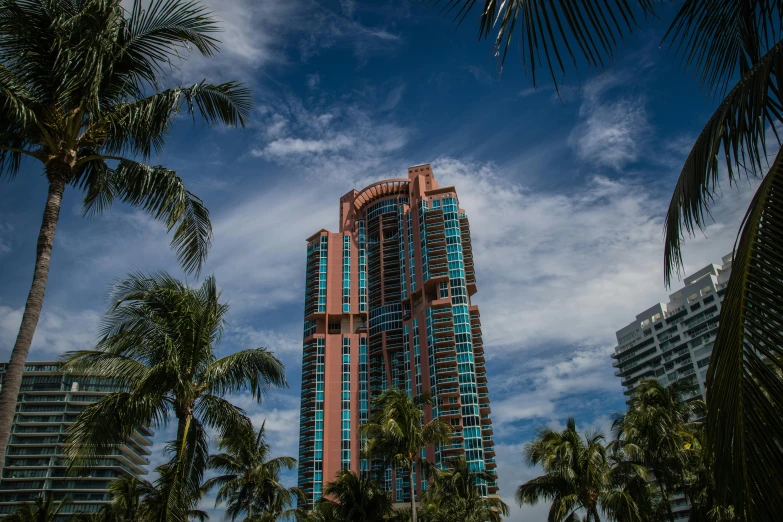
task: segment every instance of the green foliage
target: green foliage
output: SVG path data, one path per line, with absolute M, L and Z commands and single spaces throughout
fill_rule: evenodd
M 443 470 L 434 470 L 428 478 L 428 488 L 422 495 L 422 507 L 423 515 L 422 519 L 426 522 L 444 522 L 456 520 L 466 522 L 501 522 L 501 516 L 509 515 L 509 507 L 498 497 L 494 496 L 490 497 L 482 496 L 481 486 L 494 481 L 495 476 L 486 472 L 471 470 L 463 457 L 446 461 L 447 469 Z
M 578 520 L 581 513 L 585 522 L 598 522 L 602 512 L 611 520 L 634 522 L 645 520 L 644 514 L 640 512 L 635 493 L 625 482 L 634 481 L 639 470 L 626 467 L 617 469 L 604 444 L 604 435 L 598 431 L 587 431 L 583 438 L 577 431 L 574 419 L 570 417 L 563 432 L 541 427 L 534 440 L 524 447 L 524 457 L 530 466 L 541 465 L 545 474 L 520 485 L 516 493 L 518 503 L 534 505 L 542 500 L 551 502 L 549 517 L 550 522 L 570 522 Z
M 208 213 L 201 200 L 185 189 L 181 179 L 172 171 L 138 162 L 160 151 L 178 114 L 198 115 L 209 124 L 245 126 L 252 104 L 249 91 L 237 82 L 210 84 L 205 82 L 162 90 L 158 86 L 170 63 L 187 56 L 192 50 L 208 57 L 218 50 L 217 25 L 209 12 L 199 2 L 183 0 L 134 0 L 125 4 L 119 0 L 46 1 L 0 0 L 0 178 L 18 174 L 23 156 L 41 161 L 50 182 L 56 179 L 84 192 L 85 214 L 100 214 L 116 200 L 139 206 L 175 231 L 171 242 L 184 269 L 198 273 L 210 247 L 212 231 Z
M 437 418 L 424 424 L 424 407 L 433 404 L 433 399 L 429 392 L 411 398 L 404 391 L 392 388 L 380 394 L 372 403 L 374 412 L 366 425 L 362 426 L 360 431 L 366 442 L 362 452 L 368 457 L 379 459 L 394 467 L 406 470 L 411 478 L 411 505 L 413 522 L 416 522 L 417 514 L 413 506 L 415 496 L 413 474 L 416 468 L 424 472 L 432 468 L 431 463 L 421 456 L 421 450 L 432 445 L 450 443 L 451 427 Z
M 61 511 L 65 507 L 71 504 L 70 500 L 66 499 L 55 504 L 53 494 L 49 491 L 48 494 L 39 496 L 35 502 L 22 504 L 16 511 L 4 518 L 9 522 L 55 522 Z
M 292 470 L 296 468 L 296 459 L 287 456 L 270 458 L 270 448 L 265 439 L 265 427 L 263 424 L 256 434 L 251 427 L 245 427 L 229 434 L 220 440 L 219 447 L 223 452 L 209 456 L 209 468 L 221 474 L 206 481 L 201 489 L 206 492 L 217 487 L 216 507 L 220 504 L 226 503 L 226 517 L 233 521 L 244 514 L 246 520 L 275 520 L 284 515 L 289 515 L 296 504 L 305 500 L 304 494 L 297 488 L 287 488 L 280 481 L 280 473 L 284 470 Z
M 208 464 L 208 430 L 214 430 L 222 439 L 252 428 L 244 411 L 221 396 L 248 388 L 259 401 L 267 388 L 286 386 L 283 365 L 266 348 L 250 349 L 218 359 L 215 355 L 215 348 L 221 337 L 229 307 L 220 301 L 214 277 L 207 277 L 200 287 L 193 288 L 165 273 L 148 274 L 136 273 L 118 282 L 111 297 L 111 305 L 102 323 L 101 338 L 96 349 L 67 353 L 63 367 L 76 372 L 101 375 L 125 385 L 126 391 L 110 393 L 84 410 L 70 428 L 65 452 L 79 465 L 89 465 L 92 459 L 129 437 L 135 429 L 150 424 L 159 429 L 175 417 L 178 436 L 165 447 L 172 460 L 158 468 L 160 477 L 156 483 L 156 515 L 167 522 L 184 522 L 200 495 L 202 479 Z M 244 361 L 244 368 L 237 370 L 231 367 L 238 361 Z
M 349 470 L 342 470 L 335 476 L 335 480 L 326 484 L 324 491 L 324 495 L 318 503 L 317 510 L 326 520 L 338 520 L 342 522 L 380 522 L 387 519 L 392 513 L 392 501 L 389 493 L 382 491 L 375 482 L 366 477 L 360 477 Z

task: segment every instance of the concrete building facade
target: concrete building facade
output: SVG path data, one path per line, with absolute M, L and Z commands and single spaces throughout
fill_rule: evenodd
M 146 474 L 152 433 L 144 429 L 135 432 L 127 442 L 114 448 L 107 454 L 98 456 L 94 466 L 67 474 L 68 462 L 63 453 L 67 430 L 82 410 L 110 392 L 118 391 L 119 387 L 108 379 L 70 374 L 60 371 L 56 362 L 27 362 L 23 376 L 0 486 L 0 515 L 7 515 L 26 502 L 33 502 L 44 493 L 54 495 L 55 502 L 68 498 L 73 502 L 61 510 L 62 518 L 77 512 L 95 513 L 110 501 L 108 486 L 112 480 L 127 474 L 138 476 Z M 5 373 L 6 363 L 0 366 L 0 383 Z
M 669 303 L 659 303 L 638 314 L 633 322 L 616 332 L 617 346 L 612 356 L 615 375 L 621 378 L 625 396 L 629 399 L 642 380 L 656 379 L 664 386 L 676 381 L 685 381 L 694 385 L 694 393 L 688 399 L 695 397 L 706 399 L 705 384 L 707 370 L 719 322 L 721 306 L 731 272 L 732 254 L 723 257 L 721 265 L 711 264 L 684 278 L 684 287 L 671 294 Z M 689 515 L 689 504 L 681 494 L 672 498 L 672 505 L 676 520 L 687 520 Z
M 425 410 L 426 422 L 437 417 L 453 426 L 452 444 L 426 449 L 426 459 L 442 467 L 448 457 L 463 455 L 471 467 L 495 474 L 496 467 L 479 309 L 470 300 L 477 290 L 468 217 L 459 205 L 455 187 L 439 187 L 429 164 L 408 168 L 408 177 L 377 182 L 360 191 L 352 190 L 340 199 L 339 232 L 321 230 L 307 240 L 307 251 L 298 483 L 312 503 L 322 496 L 323 486 L 342 468 L 372 475 L 399 502 L 410 501 L 410 480 L 414 480 L 417 496 L 427 485 L 421 476 L 408 477 L 405 472 L 385 468 L 382 463 L 361 460 L 358 427 L 369 419 L 373 397 L 390 387 L 406 390 L 410 396 L 432 391 L 437 404 Z M 498 492 L 497 480 L 482 486 L 487 494 Z

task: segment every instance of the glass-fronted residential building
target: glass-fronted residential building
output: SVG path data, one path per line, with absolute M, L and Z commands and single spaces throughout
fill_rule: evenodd
M 139 476 L 146 474 L 152 433 L 145 429 L 137 430 L 125 444 L 119 445 L 106 454 L 98 456 L 93 466 L 68 473 L 68 462 L 64 457 L 63 452 L 67 429 L 82 410 L 108 393 L 119 390 L 118 386 L 105 378 L 82 376 L 61 372 L 55 362 L 28 362 L 24 372 L 0 486 L 0 515 L 12 514 L 22 503 L 35 501 L 42 493 L 53 494 L 56 501 L 68 498 L 73 502 L 61 511 L 63 516 L 78 512 L 95 513 L 110 501 L 108 486 L 113 479 L 129 474 Z M 0 366 L 0 383 L 4 375 L 7 364 Z
M 618 345 L 612 355 L 615 375 L 621 378 L 625 396 L 629 398 L 642 380 L 656 379 L 664 385 L 677 381 L 686 381 L 694 385 L 694 392 L 690 398 L 696 397 L 705 398 L 705 383 L 707 370 L 718 326 L 721 306 L 731 272 L 732 254 L 723 257 L 721 265 L 711 264 L 684 279 L 684 287 L 671 294 L 669 303 L 659 303 L 637 315 L 634 321 L 616 333 Z M 681 495 L 672 499 L 675 516 L 678 520 L 685 520 L 689 517 L 687 500 Z
M 464 455 L 471 468 L 497 474 L 479 309 L 470 300 L 477 290 L 468 217 L 460 207 L 455 187 L 439 187 L 429 164 L 408 168 L 408 177 L 377 182 L 360 191 L 353 190 L 341 198 L 339 232 L 319 231 L 307 240 L 306 277 L 298 482 L 312 503 L 322 495 L 323 486 L 342 468 L 370 474 L 400 502 L 410 501 L 410 480 L 414 481 L 417 496 L 427 486 L 423 477 L 384 467 L 383 463 L 361 460 L 358 427 L 369 419 L 372 398 L 393 386 L 414 395 L 430 390 L 437 404 L 425 410 L 426 421 L 439 417 L 453 427 L 451 444 L 426 449 L 426 458 L 440 466 L 450 457 Z M 498 490 L 496 480 L 482 486 L 487 494 L 495 494 Z

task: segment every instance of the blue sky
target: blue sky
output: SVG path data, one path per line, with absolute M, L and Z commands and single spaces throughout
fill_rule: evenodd
M 237 397 L 259 423 L 264 419 L 275 452 L 296 456 L 306 237 L 323 227 L 337 230 L 339 196 L 376 180 L 403 176 L 407 166 L 430 162 L 441 184 L 454 184 L 471 221 L 481 311 L 498 454 L 501 493 L 511 505 L 515 488 L 538 472 L 523 465 L 521 449 L 541 425 L 561 426 L 573 415 L 580 426 L 608 429 L 610 415 L 623 407 L 622 389 L 610 363 L 615 331 L 629 323 L 638 312 L 667 297 L 662 274 L 662 222 L 671 192 L 689 147 L 716 106 L 658 45 L 666 26 L 660 20 L 646 24 L 628 41 L 610 72 L 567 76 L 561 100 L 545 80 L 534 90 L 513 49 L 501 77 L 488 42 L 476 43 L 475 13 L 457 30 L 435 10 L 413 1 L 208 0 L 224 28 L 222 54 L 211 61 L 196 57 L 171 69 L 169 83 L 240 79 L 252 87 L 255 103 L 250 126 L 244 130 L 209 128 L 183 117 L 156 163 L 175 169 L 210 208 L 216 238 L 204 273 L 214 273 L 233 312 L 220 353 L 267 345 L 286 363 L 291 390 L 271 392 L 262 405 Z M 133 208 L 116 206 L 100 218 L 82 219 L 79 194 L 72 189 L 65 196 L 43 314 L 29 359 L 53 359 L 66 350 L 92 347 L 112 280 L 133 269 L 179 272 L 164 227 Z M 0 184 L 0 359 L 9 357 L 29 285 L 46 187 L 37 165 L 27 164 L 18 179 Z M 707 232 L 685 243 L 686 270 L 697 269 L 729 252 L 750 192 L 747 187 L 726 187 Z M 547 506 L 514 507 L 510 520 L 544 521 Z

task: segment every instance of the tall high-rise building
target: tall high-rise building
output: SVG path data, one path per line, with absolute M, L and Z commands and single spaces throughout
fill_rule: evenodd
M 704 399 L 706 373 L 718 324 L 722 300 L 725 293 L 731 271 L 731 254 L 723 257 L 721 265 L 710 264 L 684 279 L 684 287 L 671 294 L 668 304 L 659 303 L 637 315 L 636 320 L 616 333 L 618 345 L 612 357 L 617 360 L 612 364 L 617 368 L 615 375 L 621 377 L 625 395 L 630 397 L 640 381 L 647 379 L 656 379 L 663 384 L 686 379 L 698 386 L 698 392 Z
M 426 459 L 442 467 L 448 458 L 463 455 L 472 468 L 497 474 L 479 310 L 470 300 L 477 291 L 468 218 L 460 207 L 455 187 L 439 187 L 429 164 L 409 167 L 407 178 L 383 180 L 358 191 L 352 190 L 340 199 L 339 232 L 319 231 L 307 240 L 306 278 L 298 483 L 312 503 L 321 496 L 324 483 L 332 480 L 341 468 L 370 474 L 400 502 L 410 501 L 410 479 L 404 471 L 385 468 L 381 462 L 361 460 L 358 428 L 371 415 L 372 399 L 386 389 L 394 386 L 413 396 L 430 390 L 437 403 L 425 410 L 425 420 L 439 418 L 453 426 L 451 445 L 426 448 Z M 482 486 L 488 495 L 498 492 L 497 480 Z M 414 475 L 417 494 L 427 487 L 425 479 Z
M 72 504 L 63 507 L 60 513 L 63 520 L 73 512 L 95 513 L 110 501 L 108 486 L 111 481 L 124 475 L 145 475 L 152 433 L 145 429 L 136 430 L 128 441 L 97 457 L 90 467 L 67 473 L 69 464 L 63 453 L 67 429 L 82 410 L 108 393 L 119 390 L 119 386 L 108 379 L 63 373 L 55 362 L 28 362 L 25 367 L 0 486 L 0 515 L 12 514 L 22 503 L 35 501 L 41 494 L 52 494 L 56 502 L 69 498 Z M 0 383 L 5 373 L 7 364 L 0 366 Z
M 676 381 L 684 381 L 694 385 L 694 392 L 685 400 L 697 397 L 705 399 L 705 379 L 719 322 L 721 305 L 730 276 L 732 254 L 723 257 L 721 265 L 710 264 L 684 279 L 684 287 L 671 294 L 668 304 L 659 303 L 637 315 L 635 321 L 616 333 L 618 345 L 613 353 L 615 374 L 621 378 L 627 400 L 642 380 L 656 379 L 664 386 Z M 689 516 L 689 503 L 681 493 L 673 494 L 670 502 L 676 520 L 687 520 Z

